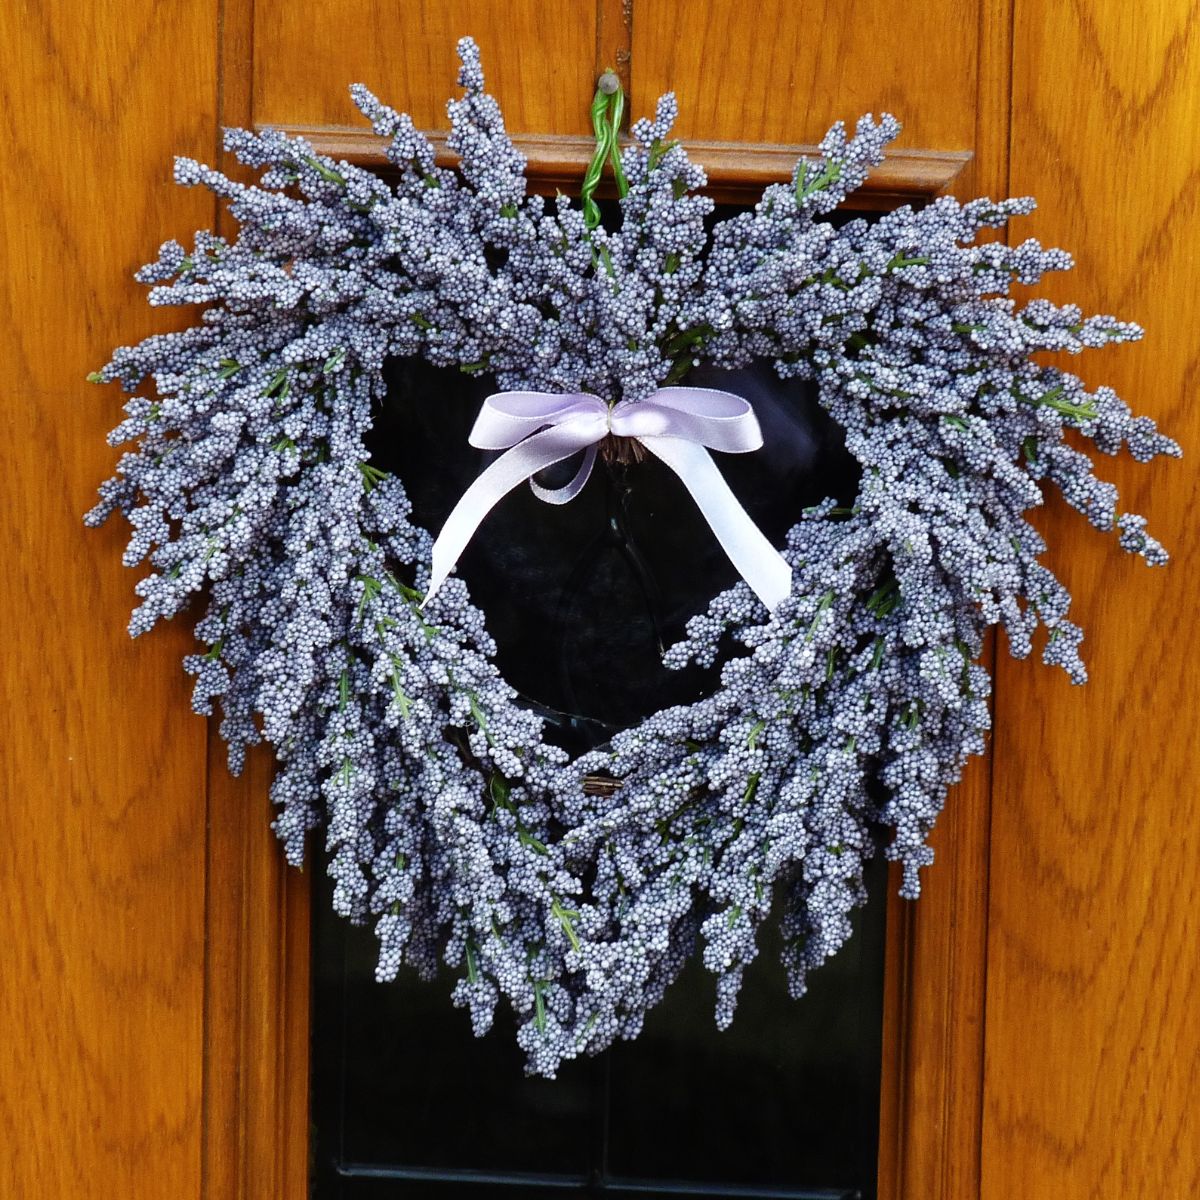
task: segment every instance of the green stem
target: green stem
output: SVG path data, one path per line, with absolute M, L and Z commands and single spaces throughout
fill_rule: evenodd
M 581 188 L 581 196 L 585 225 L 590 232 L 601 224 L 601 214 L 594 195 L 602 175 L 606 161 L 611 164 L 615 183 L 620 196 L 624 197 L 628 191 L 628 183 L 620 161 L 619 132 L 624 112 L 624 94 L 619 85 L 614 93 L 608 94 L 598 87 L 590 109 L 596 148 L 586 171 Z
M 610 98 L 608 139 L 609 145 L 609 158 L 619 196 L 624 197 L 628 192 L 628 184 L 621 160 L 619 141 L 619 135 L 624 112 L 624 91 L 619 86 L 617 90 Z

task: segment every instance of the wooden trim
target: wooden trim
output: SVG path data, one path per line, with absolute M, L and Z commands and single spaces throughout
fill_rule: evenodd
M 989 757 L 973 760 L 962 783 L 952 790 L 932 840 L 938 861 L 923 877 L 922 897 L 915 903 L 899 898 L 900 871 L 894 868 L 890 881 L 885 977 L 883 1089 L 881 1098 L 879 1200 L 956 1200 L 977 1194 L 980 1137 L 982 1060 L 987 938 L 987 878 L 991 790 Z
M 271 827 L 270 783 L 274 773 L 274 756 L 262 746 L 249 756 L 244 772 L 236 778 L 229 771 L 215 719 L 209 721 L 205 930 L 205 993 L 200 1200 L 300 1200 L 308 1194 L 310 965 L 310 878 L 288 867 Z M 219 29 L 218 126 L 250 124 L 253 105 L 253 6 L 240 0 L 221 3 Z M 218 130 L 218 160 L 223 169 L 241 174 L 236 162 L 221 150 Z M 216 229 L 232 234 L 230 216 L 217 204 Z
M 210 741 L 203 1145 L 203 1200 L 256 1200 L 259 1196 L 295 1200 L 307 1194 L 310 886 L 307 876 L 288 867 L 270 825 L 269 785 L 275 768 L 272 754 L 263 748 L 252 754 L 242 777 L 228 775 L 223 744 L 213 730 Z
M 970 763 L 959 786 L 951 790 L 932 841 L 937 857 L 934 867 L 924 873 L 922 898 L 913 905 L 898 898 L 898 872 L 893 872 L 887 951 L 879 1200 L 961 1200 L 981 1193 L 993 773 L 993 754 L 990 740 L 984 755 Z M 1013 0 L 980 0 L 975 143 L 978 155 L 955 183 L 959 196 L 1008 195 Z M 983 661 L 993 678 L 993 714 L 995 710 L 996 638 L 990 636 Z
M 754 204 L 767 184 L 788 181 L 798 157 L 818 158 L 819 148 L 809 145 L 756 144 L 709 141 L 687 142 L 688 155 L 706 170 L 709 182 L 706 192 L 722 203 Z M 853 208 L 881 209 L 926 200 L 949 189 L 973 157 L 971 151 L 899 150 L 892 150 L 857 193 Z M 594 150 L 594 142 L 588 137 L 563 135 L 513 135 L 514 144 L 527 160 L 527 174 L 532 190 L 543 193 L 577 190 Z M 369 169 L 387 169 L 386 142 L 368 130 L 337 126 L 287 125 L 267 126 L 304 139 L 319 153 Z M 435 147 L 439 164 L 451 166 L 458 160 L 447 148 L 445 130 L 425 133 Z

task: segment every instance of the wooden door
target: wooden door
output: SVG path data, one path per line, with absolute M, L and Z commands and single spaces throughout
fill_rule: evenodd
M 129 277 L 160 241 L 222 220 L 206 196 L 170 184 L 171 155 L 217 158 L 219 124 L 267 123 L 312 130 L 322 145 L 365 162 L 378 152 L 352 122 L 344 85 L 360 78 L 428 128 L 440 128 L 456 36 L 474 33 L 511 127 L 526 139 L 535 178 L 548 187 L 576 184 L 587 153 L 587 104 L 597 69 L 613 63 L 627 77 L 636 113 L 669 87 L 681 97 L 681 128 L 725 198 L 743 197 L 777 175 L 836 118 L 886 108 L 906 121 L 901 151 L 871 184 L 873 203 L 954 193 L 1037 194 L 1043 207 L 1014 232 L 1073 249 L 1081 266 L 1046 291 L 1145 324 L 1147 341 L 1083 364 L 1087 378 L 1111 383 L 1182 442 L 1191 458 L 1143 471 L 1117 461 L 1109 473 L 1175 555 L 1167 571 L 1149 572 L 1050 503 L 1041 519 L 1089 636 L 1092 682 L 1084 689 L 998 652 L 993 746 L 951 798 L 935 840 L 940 859 L 916 908 L 892 903 L 880 1193 L 895 1197 L 1191 1195 L 1200 1183 L 1196 896 L 1200 888 L 1200 807 L 1194 803 L 1197 688 L 1185 653 L 1200 591 L 1192 497 L 1200 423 L 1194 407 L 1196 294 L 1200 32 L 1195 7 L 1175 0 L 922 0 L 742 4 L 675 0 L 458 0 L 382 5 L 336 0 L 140 0 L 87 6 L 15 0 L 0 10 L 0 58 L 9 87 L 0 225 L 5 353 L 3 691 L 0 907 L 9 944 L 0 991 L 0 1188 L 10 1197 L 301 1197 L 306 1177 L 308 879 L 285 871 L 268 831 L 265 756 L 232 781 L 214 733 L 189 713 L 182 625 L 132 644 L 123 633 L 133 577 L 120 567 L 121 530 L 85 534 L 80 518 L 115 457 L 103 444 L 119 400 L 82 382 L 113 346 L 169 326 Z

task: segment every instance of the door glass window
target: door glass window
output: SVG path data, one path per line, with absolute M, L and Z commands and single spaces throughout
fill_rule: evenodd
M 786 994 L 776 923 L 764 929 L 759 957 L 747 972 L 734 1024 L 722 1034 L 714 1026 L 715 978 L 695 959 L 648 1018 L 641 1036 L 591 1060 L 568 1063 L 554 1082 L 526 1077 L 511 1028 L 500 1014 L 492 1034 L 475 1040 L 466 1013 L 450 1006 L 451 976 L 423 983 L 404 971 L 396 984 L 376 984 L 374 935 L 333 916 L 326 882 L 314 902 L 313 1149 L 316 1200 L 395 1197 L 600 1196 L 874 1197 L 878 1145 L 886 870 L 878 857 L 868 873 L 869 903 L 857 913 L 853 938 L 833 960 L 811 974 L 808 995 L 793 1001 Z M 576 754 L 662 706 L 692 701 L 716 685 L 716 672 L 662 669 L 657 648 L 680 637 L 687 618 L 737 577 L 677 479 L 654 459 L 601 464 L 582 494 L 570 504 L 550 509 L 522 487 L 496 506 L 458 566 L 487 615 L 505 677 L 545 717 L 553 738 Z M 768 362 L 745 371 L 696 373 L 680 382 L 726 388 L 752 401 L 767 443 L 755 454 L 718 456 L 721 469 L 751 516 L 778 545 L 803 508 L 828 496 L 852 504 L 858 485 L 858 468 L 807 384 L 779 380 Z M 405 361 L 388 367 L 390 390 L 373 430 L 372 459 L 405 480 L 419 522 L 435 531 L 485 462 L 467 446 L 467 432 L 493 381 Z

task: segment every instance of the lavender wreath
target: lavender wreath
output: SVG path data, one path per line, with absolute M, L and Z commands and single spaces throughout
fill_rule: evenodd
M 758 206 L 706 230 L 705 175 L 668 136 L 677 108 L 668 94 L 618 154 L 621 93 L 598 92 L 593 114 L 599 142 L 581 206 L 531 196 L 470 38 L 459 43 L 463 97 L 448 104 L 458 172 L 442 168 L 414 124 L 356 85 L 353 100 L 389 145 L 390 183 L 278 132 L 227 131 L 224 145 L 262 178 L 250 187 L 186 158 L 176 162 L 177 182 L 205 186 L 227 202 L 239 229 L 232 241 L 201 231 L 190 253 L 171 240 L 139 275 L 155 305 L 207 305 L 198 325 L 121 348 L 94 378 L 133 392 L 110 444 L 133 443 L 86 521 L 97 525 L 118 508 L 133 526 L 124 562 L 150 564 L 129 629 L 135 637 L 206 596 L 195 634 L 207 649 L 186 658 L 198 714 L 220 702 L 231 770 L 261 740 L 275 748 L 275 827 L 291 863 L 301 863 L 308 831 L 323 827 L 338 912 L 376 925 L 381 981 L 407 963 L 428 978 L 443 962 L 459 974 L 453 995 L 482 1035 L 506 996 L 531 1072 L 552 1076 L 563 1061 L 633 1036 L 698 945 L 716 980 L 716 1023 L 727 1025 L 762 922 L 780 904 L 789 992 L 847 939 L 875 829 L 891 830 L 886 856 L 903 864 L 903 895 L 914 897 L 943 797 L 989 729 L 989 675 L 979 662 L 987 628 L 1002 624 L 1013 655 L 1027 656 L 1038 625 L 1049 630 L 1041 658 L 1085 680 L 1066 589 L 1038 559 L 1046 544 L 1025 519 L 1047 480 L 1095 526 L 1153 565 L 1167 556 L 1064 435 L 1069 429 L 1107 455 L 1125 445 L 1139 462 L 1180 449 L 1116 396 L 1031 356 L 1137 339 L 1137 326 L 1036 299 L 1019 308 L 1007 292 L 1071 264 L 1063 250 L 974 240 L 1033 208 L 1032 200 L 938 200 L 839 228 L 821 219 L 862 183 L 900 127 L 891 116 L 833 128 L 788 184 L 767 187 Z M 713 662 L 732 636 L 716 692 L 693 705 L 667 708 L 572 762 L 496 669 L 484 615 L 455 576 L 425 608 L 432 538 L 414 523 L 403 481 L 374 466 L 364 443 L 388 357 L 421 356 L 436 366 L 492 374 L 500 386 L 639 401 L 700 363 L 728 368 L 770 359 L 780 376 L 812 380 L 863 472 L 856 502 L 800 512 L 782 550 L 792 569 L 792 594 L 770 613 L 744 582 L 716 596 L 665 656 L 669 666 Z M 605 230 L 591 194 L 607 161 L 620 189 L 621 230 Z

